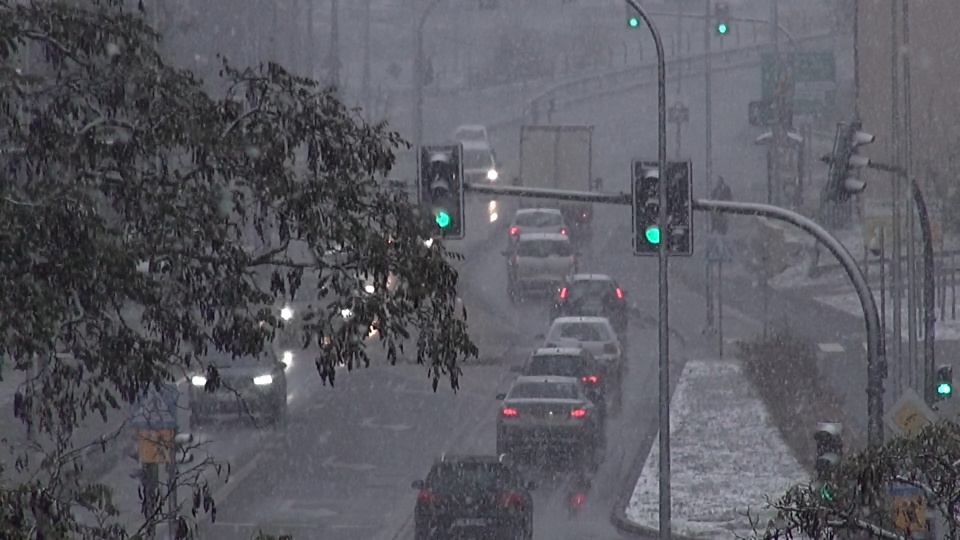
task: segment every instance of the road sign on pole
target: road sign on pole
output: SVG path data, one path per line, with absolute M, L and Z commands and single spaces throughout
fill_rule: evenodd
M 907 388 L 891 409 L 884 415 L 883 420 L 892 431 L 899 435 L 913 436 L 926 426 L 937 422 L 939 417 L 912 388 Z
M 149 389 L 146 394 L 136 405 L 128 427 L 144 430 L 160 430 L 167 429 L 176 431 L 178 427 L 178 416 L 177 405 L 179 398 L 179 391 L 174 384 L 165 384 L 160 391 Z
M 732 262 L 732 253 L 729 245 L 728 245 L 724 236 L 716 234 L 708 235 L 705 259 L 707 263 L 727 263 Z
M 889 488 L 889 492 L 892 497 L 892 510 L 894 522 L 897 529 L 903 531 L 924 531 L 926 527 L 926 502 L 922 490 L 916 486 L 900 483 L 892 483 Z

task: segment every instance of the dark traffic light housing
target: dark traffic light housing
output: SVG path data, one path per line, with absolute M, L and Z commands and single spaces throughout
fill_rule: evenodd
M 729 5 L 723 2 L 715 4 L 715 14 L 714 27 L 717 34 L 721 36 L 728 34 L 731 29 L 729 10 Z
M 834 494 L 831 486 L 831 482 L 835 473 L 841 464 L 843 452 L 843 444 L 842 440 L 843 428 L 842 424 L 831 422 L 820 422 L 817 426 L 814 436 L 817 449 L 815 466 L 817 474 L 817 480 L 812 487 L 823 499 L 828 501 L 833 500 Z
M 641 24 L 641 18 L 639 12 L 632 7 L 631 5 L 627 4 L 626 7 L 626 17 L 627 27 L 631 29 L 635 29 L 640 28 Z
M 938 400 L 945 400 L 952 397 L 953 375 L 952 366 L 947 365 L 943 365 L 938 368 L 936 375 L 935 394 Z
M 464 220 L 464 205 L 462 145 L 443 145 L 421 146 L 418 156 L 418 192 L 420 206 L 429 211 L 436 228 L 437 237 L 448 239 L 462 239 L 465 233 Z
M 672 256 L 690 256 L 693 252 L 692 189 L 692 164 L 688 161 L 672 161 L 667 163 L 666 171 L 667 183 L 667 228 L 661 232 L 658 220 L 659 208 L 659 164 L 655 161 L 643 161 L 635 160 L 632 167 L 634 254 L 644 256 L 657 256 L 660 242 L 666 243 L 668 253 Z
M 860 131 L 861 122 L 839 122 L 837 128 L 833 153 L 822 160 L 830 165 L 827 182 L 824 186 L 826 199 L 834 202 L 841 203 L 848 201 L 853 195 L 861 193 L 867 185 L 859 178 L 859 170 L 870 165 L 870 160 L 859 154 L 859 148 L 873 142 L 876 138 L 871 134 Z

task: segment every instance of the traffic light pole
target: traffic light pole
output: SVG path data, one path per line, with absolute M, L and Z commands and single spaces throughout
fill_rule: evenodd
M 413 111 L 414 135 L 414 142 L 416 146 L 421 146 L 423 137 L 423 89 L 425 65 L 424 58 L 424 40 L 423 31 L 427 18 L 434 8 L 438 5 L 440 0 L 433 0 L 427 6 L 418 20 L 415 30 L 416 48 L 414 62 L 414 67 L 412 75 L 414 86 L 415 102 Z
M 867 281 L 856 261 L 843 244 L 817 223 L 793 211 L 766 204 L 709 200 L 692 200 L 693 211 L 729 213 L 765 217 L 789 223 L 812 235 L 836 257 L 848 275 L 860 300 L 864 316 L 867 338 L 867 386 L 868 444 L 875 447 L 883 442 L 883 380 L 886 375 L 885 353 L 877 306 Z M 629 205 L 634 204 L 631 193 L 604 193 L 475 184 L 464 184 L 464 191 L 483 195 L 506 196 Z M 661 328 L 667 329 L 666 318 L 660 320 Z

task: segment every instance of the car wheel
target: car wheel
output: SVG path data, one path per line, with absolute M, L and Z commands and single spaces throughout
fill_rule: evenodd
M 496 452 L 497 456 L 506 454 L 510 454 L 511 448 L 506 442 L 502 441 L 498 437 L 496 444 Z

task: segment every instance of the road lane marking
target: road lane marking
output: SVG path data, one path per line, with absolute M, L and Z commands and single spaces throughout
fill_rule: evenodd
M 819 343 L 818 346 L 821 352 L 828 353 L 840 353 L 845 352 L 845 348 L 841 344 L 837 343 Z

